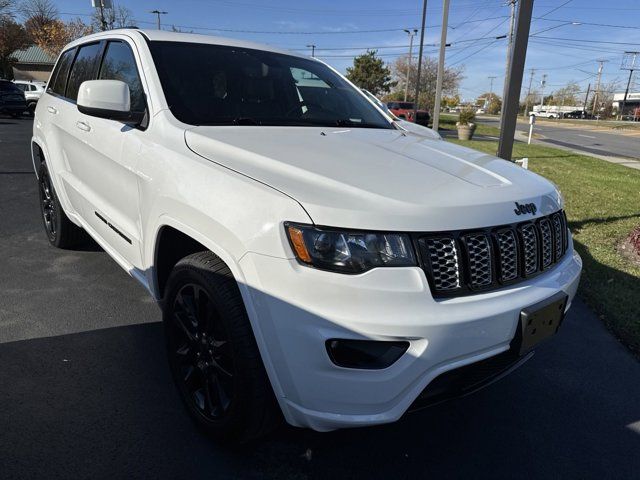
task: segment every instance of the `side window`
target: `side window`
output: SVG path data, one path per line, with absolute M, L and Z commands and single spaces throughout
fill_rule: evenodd
M 25 91 L 25 89 L 26 85 L 17 83 L 14 85 L 19 89 L 23 91 Z
M 65 89 L 68 75 L 75 52 L 75 47 L 63 53 L 57 64 L 56 68 L 52 74 L 48 90 L 49 92 L 64 96 Z
M 80 85 L 85 81 L 95 79 L 96 73 L 98 68 L 102 46 L 99 42 L 98 43 L 81 46 L 73 64 L 70 74 L 65 96 L 74 101 L 76 100 Z
M 133 53 L 128 44 L 120 41 L 110 41 L 107 46 L 106 52 L 104 56 L 98 79 L 115 80 L 119 80 L 127 84 L 130 90 L 131 111 L 140 112 L 145 111 L 145 104 L 144 93 Z

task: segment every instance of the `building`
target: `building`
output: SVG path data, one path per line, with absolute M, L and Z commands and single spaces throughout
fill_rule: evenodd
M 625 103 L 624 112 L 620 112 L 622 105 L 624 97 L 624 92 L 620 93 L 615 93 L 613 97 L 613 109 L 619 112 L 623 115 L 628 115 L 633 116 L 635 111 L 636 113 L 640 107 L 640 92 L 629 92 Z
M 17 60 L 13 67 L 13 75 L 16 80 L 31 80 L 47 82 L 55 63 L 56 59 L 37 46 L 33 45 L 23 50 L 16 51 L 13 55 Z

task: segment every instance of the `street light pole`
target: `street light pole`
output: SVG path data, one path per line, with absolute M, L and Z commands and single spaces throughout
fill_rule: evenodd
M 542 110 L 544 106 L 544 88 L 546 84 L 546 82 L 547 74 L 543 74 L 541 82 L 541 99 L 540 110 Z
M 163 15 L 169 13 L 166 11 L 160 11 L 156 9 L 149 12 L 149 13 L 156 14 L 157 16 L 157 29 L 160 30 L 161 28 L 161 24 L 160 15 Z
M 530 71 L 530 77 L 528 89 L 526 98 L 525 99 L 525 104 L 524 117 L 527 118 L 528 114 L 529 102 L 529 98 L 531 93 L 532 83 L 534 77 L 535 69 L 532 68 Z
M 408 96 L 409 84 L 411 64 L 412 62 L 412 57 L 413 39 L 417 33 L 417 29 L 410 30 L 405 28 L 404 31 L 408 34 L 410 38 L 409 55 L 407 66 L 407 70 L 405 82 L 406 82 L 404 96 L 404 100 L 406 103 Z
M 450 0 L 443 0 L 443 9 L 439 58 L 434 105 L 433 112 L 433 122 L 432 127 L 437 133 L 439 126 L 439 122 L 441 99 L 441 95 L 444 73 L 445 53 L 448 23 L 449 6 Z
M 603 68 L 603 64 L 607 61 L 605 60 L 598 60 L 599 64 L 598 73 L 595 91 L 592 112 L 592 117 L 596 115 L 597 104 L 599 95 L 601 78 Z
M 419 99 L 421 72 L 424 44 L 425 24 L 426 20 L 427 0 L 423 0 L 422 20 L 421 25 L 421 32 L 419 54 L 417 74 L 416 82 L 415 97 L 414 110 L 413 115 L 414 121 L 417 120 L 417 114 Z
M 307 48 L 311 48 L 311 56 L 314 57 L 315 57 L 315 51 L 316 45 L 314 44 L 311 44 L 307 45 Z
M 492 100 L 493 90 L 493 82 L 495 78 L 498 78 L 495 76 L 489 76 L 488 79 L 490 79 L 490 86 L 489 99 L 485 101 L 485 103 L 484 108 L 488 110 L 490 104 Z

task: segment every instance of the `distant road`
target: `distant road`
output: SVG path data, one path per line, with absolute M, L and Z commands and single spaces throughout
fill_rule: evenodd
M 627 134 L 610 133 L 578 127 L 561 127 L 538 122 L 534 128 L 534 133 L 544 136 L 536 140 L 552 145 L 572 148 L 587 153 L 640 160 L 640 130 L 635 136 Z M 499 128 L 499 117 L 480 117 L 476 121 Z M 518 122 L 516 130 L 528 132 L 529 124 Z

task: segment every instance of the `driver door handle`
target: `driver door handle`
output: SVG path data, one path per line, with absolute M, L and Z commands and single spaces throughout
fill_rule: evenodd
M 81 130 L 88 132 L 91 130 L 91 126 L 87 123 L 82 121 L 77 121 L 76 123 L 76 127 Z
M 57 114 L 58 112 L 59 111 L 55 108 L 51 106 L 48 106 L 47 109 L 48 112 L 52 114 Z

